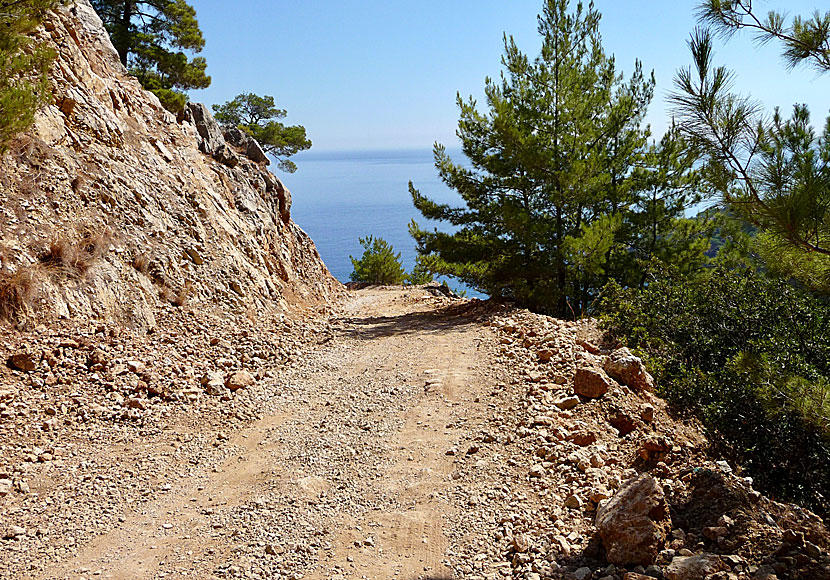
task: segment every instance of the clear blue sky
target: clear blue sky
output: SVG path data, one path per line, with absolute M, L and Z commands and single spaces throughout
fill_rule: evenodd
M 454 147 L 457 118 L 455 95 L 481 97 L 485 76 L 498 77 L 504 32 L 513 36 L 524 51 L 535 57 L 541 44 L 536 31 L 536 18 L 543 0 L 263 0 L 191 0 L 207 42 L 204 52 L 213 81 L 211 88 L 191 93 L 191 99 L 211 104 L 224 102 L 243 92 L 274 95 L 279 106 L 288 110 L 287 122 L 305 125 L 317 151 L 404 148 L 429 148 L 435 140 Z M 596 6 L 603 15 L 601 26 L 606 52 L 616 55 L 618 69 L 631 72 L 635 58 L 642 60 L 646 70 L 656 71 L 657 91 L 648 119 L 657 135 L 663 132 L 669 119 L 665 97 L 677 68 L 691 64 L 686 42 L 695 24 L 693 12 L 697 0 L 595 0 Z M 719 41 L 715 60 L 737 71 L 736 88 L 771 107 L 780 106 L 788 112 L 794 102 L 808 103 L 819 127 L 830 108 L 830 75 L 821 76 L 807 68 L 785 71 L 775 44 L 757 48 L 746 34 L 725 43 Z M 806 15 L 821 5 L 821 0 L 779 0 L 769 3 L 757 1 L 761 8 L 775 7 Z

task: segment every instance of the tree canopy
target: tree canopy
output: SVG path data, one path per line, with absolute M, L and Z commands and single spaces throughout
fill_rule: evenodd
M 823 14 L 816 9 L 810 17 L 796 15 L 790 20 L 784 13 L 771 9 L 764 15 L 759 14 L 753 7 L 753 0 L 703 0 L 698 7 L 698 15 L 702 22 L 712 26 L 719 32 L 727 37 L 741 30 L 751 31 L 760 44 L 775 40 L 783 45 L 783 56 L 787 65 L 791 68 L 803 63 L 811 65 L 821 72 L 830 71 L 830 11 Z
M 639 61 L 628 81 L 617 71 L 614 58 L 605 55 L 599 31 L 600 15 L 590 2 L 586 8 L 580 3 L 570 12 L 568 0 L 547 0 L 537 23 L 543 46 L 535 60 L 520 52 L 512 37 L 506 36 L 500 80 L 485 80 L 486 112 L 481 112 L 475 99 L 456 99 L 461 113 L 457 131 L 467 163 L 455 163 L 441 144 L 434 147 L 436 168 L 442 181 L 458 192 L 467 207 L 453 207 L 433 202 L 409 183 L 414 205 L 426 218 L 450 222 L 455 232 L 427 231 L 414 222 L 409 226 L 420 253 L 436 255 L 435 272 L 453 276 L 491 295 L 509 297 L 530 308 L 565 317 L 586 311 L 608 278 L 621 275 L 639 285 L 638 260 L 660 252 L 659 245 L 670 243 L 686 246 L 697 239 L 692 235 L 671 235 L 686 205 L 692 201 L 690 186 L 692 159 L 680 153 L 684 147 L 676 131 L 649 148 L 649 129 L 642 124 L 654 90 L 654 78 L 645 76 Z M 690 249 L 700 264 L 704 247 Z
M 287 117 L 287 110 L 276 108 L 273 96 L 260 96 L 250 93 L 243 93 L 221 105 L 213 105 L 214 117 L 223 125 L 240 128 L 257 140 L 264 150 L 277 158 L 280 169 L 289 173 L 296 171 L 296 165 L 287 158 L 298 152 L 309 148 L 313 145 L 307 137 L 305 128 L 301 125 L 287 126 L 277 120 Z
M 796 104 L 789 119 L 778 108 L 769 116 L 753 99 L 732 92 L 734 73 L 721 66 L 714 66 L 713 32 L 707 28 L 697 28 L 689 42 L 694 66 L 679 70 L 675 79 L 676 91 L 672 96 L 682 133 L 701 153 L 707 161 L 706 176 L 731 210 L 759 228 L 761 232 L 759 248 L 773 259 L 770 267 L 797 277 L 814 288 L 830 289 L 830 117 L 822 131 L 817 131 L 811 124 L 809 111 L 805 105 Z M 782 19 L 772 11 L 765 22 L 751 16 L 751 25 L 735 24 L 739 10 L 751 15 L 751 2 L 708 2 L 703 5 L 703 19 L 729 31 L 761 26 L 759 34 L 790 37 Z M 814 42 L 811 50 L 800 53 L 802 58 L 811 58 L 820 71 L 827 34 L 817 13 L 811 22 L 816 34 L 824 30 L 824 43 Z M 790 27 L 792 35 L 809 25 L 797 18 Z M 795 65 L 794 53 L 787 60 Z
M 400 260 L 401 253 L 395 254 L 393 247 L 383 239 L 370 236 L 364 238 L 360 238 L 359 242 L 364 249 L 363 255 L 359 259 L 349 256 L 354 268 L 350 276 L 351 281 L 388 285 L 398 285 L 403 283 L 407 276 Z
M 93 6 L 104 22 L 122 62 L 132 74 L 136 75 L 143 86 L 158 96 L 164 106 L 174 112 L 180 111 L 188 100 L 183 91 L 209 87 L 211 80 L 206 73 L 206 60 L 201 57 L 189 58 L 185 51 L 196 53 L 201 51 L 205 44 L 193 7 L 183 0 L 91 0 Z
M 49 85 L 47 75 L 48 67 L 54 55 L 53 51 L 37 45 L 29 35 L 40 23 L 46 11 L 56 6 L 60 0 L 0 0 L 0 152 L 4 151 L 9 141 L 13 136 L 31 125 L 37 110 L 50 99 Z

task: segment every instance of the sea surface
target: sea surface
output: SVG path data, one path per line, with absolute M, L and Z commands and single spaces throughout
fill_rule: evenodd
M 371 235 L 385 239 L 401 256 L 401 261 L 408 272 L 412 269 L 415 259 L 415 243 L 408 233 L 408 224 L 413 218 L 422 226 L 436 227 L 449 231 L 448 224 L 427 221 L 414 207 L 408 190 L 409 180 L 424 194 L 437 201 L 457 205 L 462 204 L 458 195 L 443 184 L 438 177 L 431 150 L 318 152 L 310 151 L 292 157 L 298 167 L 297 173 L 279 175 L 293 196 L 292 219 L 313 238 L 323 260 L 336 278 L 346 283 L 353 269 L 350 256 L 358 258 L 364 253 L 358 239 Z M 448 280 L 449 286 L 466 291 L 468 296 L 482 296 L 456 281 Z M 454 161 L 463 162 L 461 152 L 451 152 Z

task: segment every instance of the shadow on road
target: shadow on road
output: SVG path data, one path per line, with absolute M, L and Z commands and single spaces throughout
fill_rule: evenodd
M 346 318 L 342 320 L 346 326 L 338 331 L 342 335 L 367 340 L 390 336 L 412 334 L 420 332 L 438 333 L 445 332 L 473 324 L 482 310 L 472 303 L 454 304 L 428 311 L 403 314 L 396 316 L 374 316 Z

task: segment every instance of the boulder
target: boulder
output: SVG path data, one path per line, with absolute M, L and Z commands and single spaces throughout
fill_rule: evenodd
M 190 102 L 186 104 L 184 112 L 184 119 L 194 124 L 200 137 L 199 148 L 202 152 L 209 155 L 213 155 L 220 147 L 225 146 L 225 141 L 220 127 L 217 121 L 214 119 L 207 106 L 201 103 L 196 103 Z
M 248 158 L 257 163 L 262 163 L 269 165 L 270 161 L 258 142 L 246 132 L 237 127 L 229 127 L 223 129 L 223 135 L 227 143 L 243 150 Z
M 7 365 L 11 368 L 26 372 L 30 372 L 36 369 L 37 363 L 34 354 L 27 352 L 20 352 L 10 356 L 7 361 Z
M 600 398 L 611 388 L 613 384 L 607 375 L 600 369 L 587 367 L 578 369 L 577 370 L 574 377 L 574 390 L 576 394 L 589 398 Z
M 700 580 L 711 574 L 730 569 L 719 556 L 712 554 L 705 553 L 686 557 L 680 556 L 674 557 L 668 567 L 664 568 L 664 575 L 669 580 Z
M 598 509 L 596 519 L 596 528 L 606 550 L 607 560 L 615 565 L 651 565 L 658 555 L 671 528 L 671 521 L 668 507 L 663 491 L 653 477 L 643 474 L 624 483 L 609 501 Z
M 654 382 L 652 377 L 647 371 L 642 361 L 639 357 L 634 356 L 628 348 L 620 348 L 611 353 L 604 362 L 604 371 L 611 377 L 631 388 L 636 391 L 654 391 Z
M 254 377 L 248 372 L 244 370 L 240 370 L 230 374 L 225 381 L 225 385 L 229 390 L 234 391 L 254 385 L 255 381 Z
M 270 161 L 259 143 L 254 139 L 251 138 L 246 148 L 246 156 L 253 161 L 257 163 L 264 163 L 265 165 L 269 165 Z
M 224 142 L 212 152 L 212 156 L 219 162 L 232 168 L 239 164 L 239 158 L 235 152 L 226 144 Z

